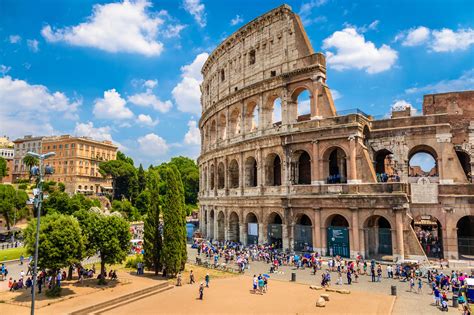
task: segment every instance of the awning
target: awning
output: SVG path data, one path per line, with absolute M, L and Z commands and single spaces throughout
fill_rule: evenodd
M 436 226 L 438 225 L 436 221 L 426 220 L 420 219 L 422 220 L 418 220 L 414 222 L 414 225 L 425 225 L 425 226 L 427 225 Z

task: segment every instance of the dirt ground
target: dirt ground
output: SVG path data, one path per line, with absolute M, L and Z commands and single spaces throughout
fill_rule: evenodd
M 185 285 L 114 309 L 103 314 L 241 314 L 307 314 L 311 313 L 322 314 L 390 314 L 394 298 L 388 295 L 370 293 L 354 292 L 350 294 L 342 294 L 320 290 L 311 290 L 308 285 L 298 284 L 281 281 L 269 281 L 269 291 L 263 295 L 254 294 L 251 292 L 252 278 L 247 276 L 237 276 L 228 278 L 211 279 L 210 288 L 204 290 L 204 301 L 198 300 L 198 284 L 203 279 L 197 278 L 197 284 L 191 285 Z M 331 297 L 325 308 L 318 308 L 314 305 L 321 293 L 328 293 Z

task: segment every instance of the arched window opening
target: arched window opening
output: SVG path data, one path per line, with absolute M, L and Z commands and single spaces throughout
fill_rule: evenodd
M 256 52 L 255 50 L 251 50 L 249 53 L 249 65 L 252 65 L 256 63 Z
M 370 130 L 367 125 L 365 125 L 363 131 L 363 141 L 364 145 L 368 148 L 369 147 L 370 131 Z
M 213 190 L 214 190 L 215 186 L 215 166 L 212 164 L 210 168 L 210 189 Z
M 245 186 L 248 187 L 256 187 L 257 185 L 257 163 L 254 157 L 249 157 L 246 159 L 245 166 Z
M 225 186 L 225 172 L 224 165 L 222 162 L 218 164 L 218 184 L 217 188 L 219 189 L 223 189 Z
M 267 157 L 266 162 L 266 185 L 271 186 L 281 186 L 281 161 L 279 156 L 275 154 L 271 154 Z
M 214 214 L 214 210 L 211 210 L 209 216 L 209 235 L 210 239 L 214 239 L 214 219 L 215 221 Z
M 227 124 L 226 115 L 223 113 L 222 112 L 219 116 L 219 121 L 218 130 L 219 140 L 223 140 L 227 138 Z
M 223 68 L 221 71 L 221 81 L 225 81 L 225 72 Z
M 214 119 L 211 123 L 211 126 L 209 131 L 210 133 L 210 140 L 211 144 L 215 144 L 217 139 L 216 140 L 217 133 L 216 135 L 217 129 L 217 125 L 215 120 Z
M 313 247 L 312 238 L 312 223 L 310 219 L 306 214 L 302 214 L 296 221 L 295 230 L 295 240 L 294 247 L 296 251 L 312 251 Z
M 371 217 L 367 219 L 366 228 L 366 246 L 365 244 L 366 251 L 366 255 L 369 257 L 381 259 L 385 255 L 392 255 L 392 237 L 391 226 L 388 220 L 381 216 L 376 215 Z
M 239 218 L 236 212 L 232 212 L 230 215 L 229 220 L 229 231 L 228 236 L 230 241 L 236 242 L 240 242 L 239 223 Z
M 203 173 L 203 180 L 202 185 L 203 189 L 201 190 L 206 191 L 208 190 L 208 171 L 207 167 L 205 167 Z
M 327 179 L 327 183 L 331 184 L 340 183 L 347 183 L 347 158 L 345 153 L 342 149 L 338 148 L 334 148 L 330 154 L 328 164 L 329 162 L 329 175 Z
M 301 184 L 306 185 L 311 184 L 311 159 L 309 155 L 306 151 L 302 151 L 298 158 L 296 165 L 295 175 L 296 177 L 296 184 Z
M 466 179 L 470 182 L 472 182 L 472 178 L 471 161 L 469 154 L 463 151 L 460 151 L 456 150 L 456 153 L 460 163 L 466 176 Z
M 438 172 L 437 159 L 436 152 L 431 148 L 423 146 L 419 148 L 415 148 L 409 156 L 409 177 L 438 177 Z
M 470 216 L 465 216 L 460 219 L 457 224 L 457 228 L 458 248 L 459 259 L 474 259 L 474 216 L 472 215 Z
M 232 136 L 236 136 L 240 134 L 241 128 L 241 117 L 240 112 L 238 109 L 234 109 L 231 114 L 230 119 L 230 133 Z
M 222 241 L 226 240 L 225 239 L 225 216 L 223 212 L 222 211 L 218 213 L 217 222 L 218 226 L 217 227 L 218 231 L 217 236 L 217 240 Z
M 282 113 L 281 102 L 281 98 L 276 98 L 273 103 L 272 120 L 272 124 L 280 125 L 282 121 Z
M 248 132 L 253 132 L 257 130 L 258 129 L 259 117 L 259 107 L 257 103 L 253 102 L 252 102 L 247 105 L 246 126 L 247 133 Z
M 349 224 L 347 220 L 342 215 L 336 214 L 329 221 L 327 231 L 327 255 L 332 256 L 338 255 L 344 257 L 350 257 L 350 250 L 349 229 Z
M 376 174 L 378 182 L 398 182 L 399 178 L 398 174 L 395 169 L 395 161 L 393 158 L 393 153 L 386 149 L 383 149 L 376 152 L 374 156 L 374 161 Z
M 298 121 L 310 120 L 311 112 L 310 106 L 311 108 L 310 99 L 310 92 L 306 89 L 304 89 L 298 94 L 297 99 L 297 105 Z
M 239 187 L 239 167 L 238 163 L 235 159 L 231 161 L 229 165 L 229 187 L 231 188 L 235 188 Z
M 282 248 L 282 220 L 281 216 L 277 213 L 274 212 L 269 215 L 268 222 L 267 230 L 268 232 L 268 242 L 276 248 Z

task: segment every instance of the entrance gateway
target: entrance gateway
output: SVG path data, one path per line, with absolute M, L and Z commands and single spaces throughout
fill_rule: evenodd
M 327 230 L 328 250 L 327 255 L 334 256 L 338 255 L 342 257 L 350 257 L 349 242 L 349 235 L 347 227 L 342 227 L 330 226 Z

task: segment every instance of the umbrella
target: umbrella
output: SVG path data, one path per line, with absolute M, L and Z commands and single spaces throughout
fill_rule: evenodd
M 269 278 L 271 277 L 267 274 L 263 274 L 263 277 Z

